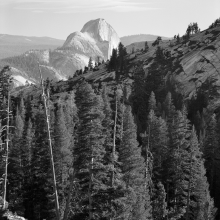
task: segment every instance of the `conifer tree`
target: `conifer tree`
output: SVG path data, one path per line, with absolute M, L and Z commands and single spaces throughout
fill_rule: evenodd
M 123 72 L 121 71 L 124 71 L 126 67 L 125 66 L 126 61 L 125 58 L 126 54 L 127 56 L 126 47 L 124 47 L 124 45 L 120 42 L 118 46 L 118 67 L 121 73 Z
M 91 57 L 89 58 L 88 69 L 90 70 L 94 69 L 93 68 L 92 58 Z
M 109 62 L 108 69 L 109 71 L 113 70 L 117 71 L 118 65 L 117 60 L 118 54 L 118 50 L 113 48 L 111 57 Z
M 148 42 L 146 40 L 145 45 L 145 49 L 144 47 L 146 53 L 149 49 Z
M 48 149 L 48 143 L 47 128 L 46 123 L 45 116 L 42 104 L 40 104 L 39 109 L 35 109 L 35 113 L 34 124 L 35 125 L 33 142 L 34 146 L 32 150 L 31 164 L 32 176 L 32 194 L 34 206 L 33 209 L 34 220 L 36 219 L 43 218 L 41 219 L 53 218 L 55 217 L 55 213 L 53 189 L 52 175 L 50 167 L 50 157 Z
M 125 214 L 125 218 L 128 218 L 128 216 L 132 216 L 131 219 L 147 219 L 151 217 L 151 211 L 150 198 L 148 189 L 148 185 L 145 184 L 145 172 L 144 159 L 142 158 L 140 148 L 138 148 L 137 138 L 136 133 L 136 128 L 133 117 L 131 111 L 131 106 L 127 106 L 125 111 L 124 118 L 124 123 L 122 143 L 121 144 L 119 154 L 119 160 L 122 164 L 122 168 L 123 178 L 130 192 L 128 196 L 127 209 Z
M 187 150 L 189 147 L 189 141 L 188 141 L 190 133 L 186 126 L 186 120 L 180 111 L 177 111 L 177 115 L 176 115 L 174 123 L 172 127 L 171 139 L 171 143 L 169 151 L 170 160 L 169 158 L 170 163 L 168 165 L 169 169 L 168 180 L 171 184 L 169 184 L 169 191 L 167 192 L 169 195 L 169 204 L 172 208 L 172 212 L 168 214 L 173 217 L 179 218 L 185 213 L 187 201 L 186 194 L 188 185 L 185 179 L 189 178 L 189 162 L 188 164 L 189 153 Z
M 158 181 L 164 181 L 164 176 L 166 176 L 166 163 L 168 152 L 167 148 L 168 144 L 168 132 L 166 122 L 160 117 L 156 117 L 153 110 L 152 109 L 149 113 L 148 117 L 147 126 L 148 127 L 147 131 L 143 134 L 142 135 L 142 148 L 143 146 L 142 152 L 145 158 L 146 166 L 146 172 L 148 176 L 149 174 L 149 178 L 148 179 L 152 182 L 149 182 L 152 190 L 154 189 L 154 185 L 158 183 Z
M 110 167 L 109 172 L 110 170 L 110 181 L 109 186 L 110 184 L 109 194 L 111 194 L 111 197 L 110 210 L 112 210 L 111 219 L 113 219 L 119 217 L 123 213 L 123 209 L 125 202 L 125 198 L 126 191 L 124 182 L 122 177 L 123 177 L 118 159 L 118 150 L 116 144 L 116 139 L 118 110 L 115 113 L 114 122 L 112 118 L 113 117 L 113 113 L 111 109 L 109 100 L 106 86 L 104 85 L 102 90 L 103 108 L 104 118 L 102 122 L 103 128 L 104 140 L 105 140 L 104 144 L 106 153 L 104 159 L 106 164 Z M 118 99 L 116 99 L 116 103 L 118 106 Z
M 23 97 L 20 98 L 19 109 L 19 113 L 23 121 L 25 121 L 25 115 L 26 111 L 25 108 L 24 101 Z
M 15 124 L 14 129 L 15 129 L 12 141 L 12 144 L 10 148 L 9 157 L 9 180 L 10 184 L 9 187 L 10 205 L 16 210 L 17 210 L 18 214 L 23 215 L 22 211 L 23 209 L 22 200 L 23 194 L 22 196 L 23 180 L 24 177 L 22 163 L 23 165 L 22 156 L 22 150 L 21 152 L 22 144 L 22 139 L 24 127 L 24 123 L 19 112 L 19 109 L 17 108 L 15 119 Z
M 167 208 L 166 197 L 166 193 L 163 184 L 160 182 L 158 182 L 155 188 L 153 193 L 152 204 L 152 215 L 154 220 L 160 220 L 165 219 L 165 218 L 167 214 Z
M 185 218 L 186 220 L 197 219 L 213 219 L 213 215 L 215 214 L 215 210 L 213 201 L 210 196 L 209 187 L 206 176 L 205 177 L 204 161 L 202 157 L 202 154 L 199 148 L 199 144 L 198 141 L 194 127 L 193 128 L 191 133 L 190 142 L 190 146 L 189 150 L 190 158 L 188 158 L 189 168 L 189 173 L 187 195 L 187 204 Z
M 103 132 L 105 135 L 105 139 L 104 144 L 106 153 L 105 155 L 107 164 L 111 164 L 112 162 L 112 152 L 114 143 L 113 140 L 113 136 L 112 138 L 114 131 L 113 132 L 114 126 L 114 122 L 112 118 L 113 116 L 108 97 L 107 90 L 106 86 L 104 85 L 102 89 L 103 108 L 104 118 L 102 122 L 103 128 Z M 110 172 L 114 172 L 114 167 L 113 170 Z M 113 182 L 114 182 L 114 180 L 110 180 Z M 115 157 L 114 159 L 116 159 Z
M 132 107 L 135 117 L 135 119 L 137 123 L 137 129 L 138 135 L 141 133 L 145 132 L 146 128 L 146 124 L 148 113 L 146 110 L 147 110 L 147 101 L 146 103 L 147 98 L 147 94 L 145 84 L 145 78 L 144 76 L 145 74 L 142 68 L 137 67 L 134 71 L 134 82 L 132 88 L 131 101 L 132 99 Z
M 22 168 L 23 178 L 23 189 L 22 187 L 23 195 L 24 215 L 25 218 L 30 219 L 34 219 L 34 207 L 33 188 L 33 179 L 32 170 L 33 150 L 34 142 L 33 144 L 34 133 L 34 129 L 32 123 L 30 118 L 24 127 L 24 129 L 21 148 Z
M 154 92 L 152 91 L 149 98 L 148 105 L 148 111 L 149 113 L 151 109 L 152 110 L 155 112 L 156 112 L 156 107 L 157 109 L 156 104 L 156 100 Z
M 72 162 L 71 138 L 70 134 L 69 134 L 66 126 L 64 114 L 62 106 L 58 106 L 58 107 L 54 129 L 54 152 L 55 168 L 57 181 L 59 198 L 60 210 L 59 209 L 61 218 L 63 218 L 66 205 L 67 201 L 66 202 L 67 188 L 68 190 L 70 184 L 69 180 L 69 173 L 71 172 L 72 168 Z
M 216 115 L 212 115 L 211 119 L 208 124 L 208 126 L 206 130 L 206 136 L 203 145 L 203 149 L 205 161 L 205 165 L 207 173 L 207 177 L 210 185 L 210 191 L 212 196 L 214 196 L 215 192 L 214 191 L 215 187 L 214 187 L 216 172 L 216 162 L 215 158 L 218 152 L 218 142 L 217 138 L 218 136 L 216 128 L 217 129 Z
M 6 98 L 7 98 L 11 80 L 11 77 L 9 71 L 10 71 L 10 67 L 9 66 L 5 66 L 0 72 L 0 106 L 2 111 L 3 107 L 2 109 L 3 99 Z
M 108 209 L 110 202 L 107 198 L 108 194 L 106 192 L 107 188 L 108 190 L 107 184 L 109 183 L 108 174 L 108 167 L 104 164 L 104 160 L 105 150 L 103 145 L 104 143 L 102 121 L 104 117 L 102 110 L 102 102 L 99 96 L 96 96 L 90 85 L 84 82 L 77 88 L 76 95 L 76 103 L 79 111 L 78 112 L 79 121 L 77 133 L 78 137 L 78 141 L 75 148 L 74 155 L 75 159 L 74 160 L 75 177 L 76 177 L 78 184 L 77 190 L 79 194 L 79 198 L 78 205 L 79 209 L 76 210 L 75 214 L 75 218 L 101 219 L 109 215 Z

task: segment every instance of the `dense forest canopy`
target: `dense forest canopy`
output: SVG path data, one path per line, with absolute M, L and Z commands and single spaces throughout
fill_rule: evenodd
M 36 220 L 48 219 L 67 220 L 111 220 L 115 219 L 126 220 L 211 220 L 218 219 L 220 215 L 220 167 L 219 110 L 213 107 L 214 98 L 219 98 L 218 89 L 213 78 L 208 80 L 198 89 L 196 96 L 190 99 L 177 91 L 176 86 L 173 82 L 172 73 L 181 71 L 181 66 L 179 60 L 161 46 L 162 39 L 158 37 L 152 45 L 155 49 L 155 53 L 147 59 L 145 65 L 149 66 L 147 74 L 137 60 L 134 65 L 135 57 L 149 52 L 149 46 L 146 42 L 142 51 L 133 51 L 129 55 L 121 42 L 117 49 L 113 49 L 112 55 L 109 61 L 105 63 L 97 62 L 94 67 L 90 58 L 87 69 L 77 71 L 76 75 L 64 82 L 42 81 L 42 85 L 27 85 L 21 88 L 13 89 L 11 85 L 10 74 L 10 67 L 7 66 L 0 71 L 0 122 L 1 204 L 1 213 L 8 209 L 27 219 Z M 187 44 L 188 40 L 200 32 L 197 23 L 193 23 L 188 26 L 185 36 L 176 35 L 170 44 Z M 106 75 L 114 72 L 114 79 L 108 78 L 98 79 L 93 77 L 100 68 L 104 69 Z M 29 70 L 39 68 L 38 64 L 33 60 L 29 65 Z M 215 28 L 219 23 L 217 19 L 209 28 Z M 128 68 L 134 68 L 133 75 L 128 74 Z M 52 155 L 50 151 L 50 143 L 52 147 Z M 91 77 L 86 79 L 85 74 Z

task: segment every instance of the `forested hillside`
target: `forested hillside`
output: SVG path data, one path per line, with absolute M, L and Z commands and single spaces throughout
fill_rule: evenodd
M 10 67 L 2 68 L 0 78 L 1 156 L 2 206 L 30 220 L 52 219 L 63 220 L 111 220 L 115 219 L 126 220 L 210 220 L 219 219 L 220 197 L 220 146 L 219 131 L 220 127 L 219 114 L 219 67 L 216 60 L 219 55 L 220 32 L 219 23 L 217 22 L 201 33 L 194 24 L 189 26 L 184 37 L 175 36 L 173 40 L 163 42 L 159 36 L 149 47 L 147 41 L 143 49 L 128 54 L 125 47 L 120 43 L 118 48 L 114 49 L 110 61 L 102 64 L 98 62 L 94 68 L 91 62 L 85 70 L 79 70 L 66 81 L 54 82 L 48 79 L 40 85 L 28 85 L 12 90 L 10 86 Z M 50 140 L 53 148 L 52 156 L 50 149 Z M 54 166 L 56 172 L 51 172 Z M 58 207 L 55 201 L 58 197 Z

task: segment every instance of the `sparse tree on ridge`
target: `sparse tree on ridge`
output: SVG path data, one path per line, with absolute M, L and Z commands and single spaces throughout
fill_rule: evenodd
M 93 69 L 93 64 L 91 56 L 89 59 L 88 65 L 88 69 L 91 70 Z
M 149 49 L 148 42 L 146 40 L 145 44 L 145 48 L 144 49 L 146 53 Z

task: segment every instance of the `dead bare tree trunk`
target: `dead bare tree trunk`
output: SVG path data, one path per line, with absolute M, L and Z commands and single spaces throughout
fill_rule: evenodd
M 53 155 L 52 144 L 51 136 L 50 131 L 50 123 L 48 111 L 47 102 L 47 98 L 45 93 L 44 89 L 44 85 L 41 71 L 40 66 L 40 65 L 38 62 L 39 71 L 41 79 L 42 95 L 44 103 L 44 107 L 46 119 L 47 128 L 48 142 L 49 147 L 50 159 L 51 166 L 53 179 L 53 188 L 55 199 L 56 218 L 58 220 L 60 220 L 59 205 L 57 189 L 56 179 L 54 163 Z

